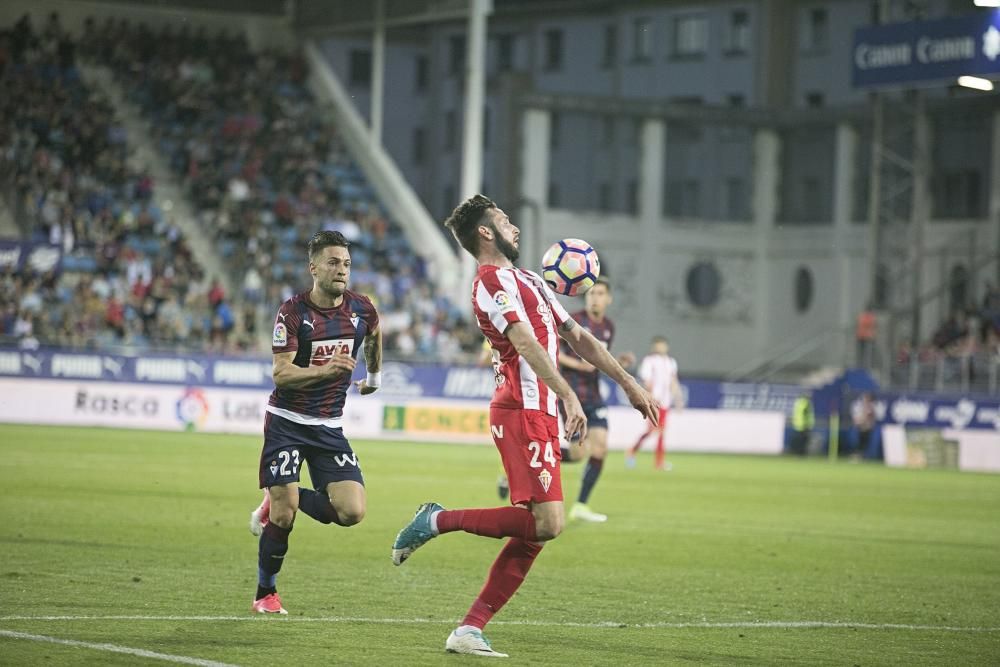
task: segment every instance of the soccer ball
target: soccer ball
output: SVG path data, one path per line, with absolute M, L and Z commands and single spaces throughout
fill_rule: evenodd
M 552 245 L 545 253 L 542 260 L 542 277 L 555 292 L 568 296 L 574 296 L 582 294 L 595 284 L 600 273 L 600 264 L 598 256 L 593 247 L 583 240 L 570 238 L 559 241 Z

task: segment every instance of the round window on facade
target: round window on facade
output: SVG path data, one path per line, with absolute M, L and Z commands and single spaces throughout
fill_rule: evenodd
M 812 304 L 814 289 L 814 282 L 812 273 L 808 268 L 803 266 L 798 268 L 795 275 L 794 288 L 794 299 L 796 311 L 802 313 L 808 311 Z
M 692 304 L 701 308 L 707 308 L 715 305 L 718 301 L 721 290 L 721 277 L 717 268 L 712 262 L 703 261 L 695 264 L 688 270 L 686 280 L 687 295 Z

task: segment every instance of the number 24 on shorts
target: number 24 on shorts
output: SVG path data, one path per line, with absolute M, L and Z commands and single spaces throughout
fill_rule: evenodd
M 544 454 L 542 454 L 543 447 L 540 443 L 532 441 L 528 443 L 528 448 L 531 453 L 530 467 L 537 468 L 543 467 L 543 463 L 539 459 L 540 454 L 542 459 L 552 467 L 555 467 L 557 462 L 553 450 L 551 441 L 544 443 Z

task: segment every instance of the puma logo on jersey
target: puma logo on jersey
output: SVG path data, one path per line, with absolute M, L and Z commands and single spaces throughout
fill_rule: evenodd
M 497 439 L 502 439 L 503 437 L 504 428 L 503 425 L 491 425 L 491 429 L 493 436 Z
M 314 323 L 311 321 L 303 318 L 302 323 L 304 325 L 306 325 L 310 327 L 310 329 L 314 329 L 315 327 Z
M 278 318 L 283 322 L 284 322 L 287 315 L 286 313 L 278 313 Z

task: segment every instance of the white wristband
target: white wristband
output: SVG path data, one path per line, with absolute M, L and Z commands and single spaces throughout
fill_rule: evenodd
M 369 372 L 366 379 L 366 385 L 371 388 L 376 388 L 380 387 L 381 379 L 381 372 L 377 372 L 373 373 Z

